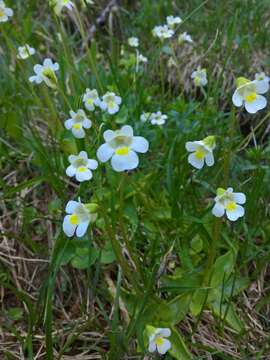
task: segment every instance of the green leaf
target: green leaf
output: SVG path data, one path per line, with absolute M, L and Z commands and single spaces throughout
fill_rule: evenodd
M 101 252 L 101 263 L 104 264 L 109 264 L 113 263 L 116 259 L 112 246 L 111 242 L 107 242 L 105 245 L 104 249 Z
M 189 360 L 193 358 L 186 345 L 182 337 L 179 333 L 175 328 L 171 328 L 172 332 L 171 337 L 170 335 L 169 339 L 172 345 L 171 350 L 170 348 L 169 352 L 175 359 L 180 360 Z
M 161 304 L 156 307 L 155 316 L 155 321 L 169 326 L 178 324 L 185 316 L 187 314 L 189 307 L 191 296 L 188 294 L 181 294 L 170 301 L 166 303 Z
M 229 326 L 237 332 L 239 333 L 243 332 L 245 328 L 243 323 L 239 318 L 232 304 L 224 303 L 221 307 L 219 302 L 213 302 L 209 305 L 215 315 L 221 319 L 221 320 L 226 322 Z
M 97 258 L 99 253 L 97 249 L 93 248 L 92 247 L 89 251 L 89 248 L 78 248 L 80 249 L 76 249 L 76 254 L 73 258 L 71 264 L 72 262 L 72 266 L 78 269 L 84 269 L 88 268 L 93 264 L 94 264 Z M 78 253 L 79 251 L 79 255 Z
M 199 315 L 202 310 L 204 304 L 206 300 L 207 292 L 207 290 L 205 290 L 199 289 L 195 291 L 192 297 L 192 300 L 190 304 L 190 309 L 191 313 L 195 316 Z
M 211 280 L 211 287 L 216 287 L 224 283 L 229 276 L 233 270 L 235 261 L 235 257 L 233 251 L 231 250 L 225 254 L 219 257 L 216 261 L 213 267 L 213 274 Z
M 15 307 L 17 308 L 12 308 L 8 309 L 7 313 L 9 318 L 14 321 L 22 319 L 23 315 L 23 310 L 20 308 Z

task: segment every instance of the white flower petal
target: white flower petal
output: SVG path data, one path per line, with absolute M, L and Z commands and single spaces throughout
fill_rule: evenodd
M 146 153 L 148 151 L 149 147 L 149 143 L 144 137 L 138 136 L 134 136 L 132 140 L 131 148 L 137 152 L 144 153 Z
M 72 237 L 74 234 L 76 229 L 76 225 L 71 224 L 70 219 L 69 221 L 69 217 L 71 216 L 67 215 L 64 217 L 63 226 L 63 230 L 65 234 L 69 237 Z
M 202 159 L 198 159 L 195 155 L 194 153 L 193 153 L 188 156 L 188 161 L 191 165 L 197 169 L 201 169 L 204 165 L 204 158 Z
M 76 230 L 76 235 L 77 237 L 81 237 L 86 233 L 89 223 L 89 221 L 85 222 L 83 222 L 79 224 Z
M 72 132 L 75 137 L 80 139 L 83 138 L 84 138 L 85 134 L 85 130 L 84 132 L 83 128 L 77 129 L 76 130 L 73 126 L 72 128 Z
M 208 167 L 209 166 L 213 166 L 214 164 L 214 157 L 212 152 L 208 152 L 210 153 L 207 153 L 205 157 L 205 161 Z
M 163 337 L 167 337 L 171 336 L 171 332 L 170 328 L 161 328 L 159 334 Z
M 236 203 L 240 204 L 244 204 L 246 201 L 246 197 L 244 193 L 240 193 L 241 192 L 237 193 L 233 193 L 233 199 Z
M 151 354 L 152 353 L 156 351 L 156 345 L 154 341 L 150 341 L 152 342 L 149 342 L 148 350 Z
M 245 212 L 244 208 L 240 205 L 237 205 L 235 210 L 234 211 L 230 211 L 226 210 L 226 214 L 229 220 L 234 221 L 236 221 L 239 217 L 243 217 Z
M 79 202 L 71 200 L 71 201 L 68 202 L 66 206 L 65 211 L 66 213 L 70 214 L 74 213 L 75 210 L 79 203 Z
M 86 151 L 80 151 L 79 156 L 84 159 L 87 160 L 88 160 L 88 156 Z
M 250 102 L 245 102 L 245 108 L 248 112 L 253 114 L 262 109 L 266 107 L 267 103 L 267 101 L 265 97 L 261 95 L 257 95 L 256 99 L 254 101 Z
M 222 217 L 224 215 L 225 211 L 225 209 L 223 205 L 218 202 L 214 205 L 214 206 L 212 210 L 212 214 L 217 217 Z
M 78 170 L 76 172 L 76 180 L 80 182 L 87 181 L 91 179 L 93 175 L 92 176 L 92 171 L 88 169 L 82 172 Z
M 266 93 L 269 89 L 269 81 L 267 80 L 257 80 L 256 82 L 255 80 L 256 92 L 258 94 L 262 94 Z
M 43 63 L 44 66 L 52 68 L 50 67 L 53 67 L 53 63 L 51 59 L 50 58 L 46 58 Z
M 83 127 L 87 129 L 91 128 L 92 124 L 91 120 L 87 119 L 84 119 L 82 123 Z
M 167 339 L 163 339 L 163 344 L 161 345 L 157 345 L 157 347 L 159 354 L 160 354 L 164 355 L 171 347 L 171 342 Z
M 187 151 L 192 152 L 196 151 L 198 147 L 198 144 L 195 142 L 186 142 L 185 147 Z
M 87 167 L 92 170 L 93 170 L 97 169 L 98 165 L 98 162 L 97 161 L 93 159 L 89 159 L 87 165 Z
M 104 144 L 102 144 L 97 151 L 97 157 L 99 161 L 104 162 L 108 161 L 112 156 L 114 152 L 114 150 L 106 143 Z
M 132 137 L 133 135 L 133 129 L 132 127 L 128 125 L 124 125 L 121 129 L 121 135 L 128 136 L 128 137 Z
M 138 165 L 139 164 L 139 160 L 137 155 L 134 151 L 130 150 L 128 154 L 124 156 L 122 155 L 113 155 L 111 161 L 111 165 L 114 170 L 118 172 L 135 169 Z
M 64 124 L 66 129 L 70 130 L 72 127 L 74 123 L 73 119 L 70 119 L 66 120 Z
M 107 110 L 108 112 L 108 113 L 112 115 L 113 114 L 117 113 L 119 111 L 119 107 L 115 102 L 114 105 L 110 107 L 109 106 Z
M 73 177 L 74 176 L 76 172 L 76 168 L 72 165 L 71 165 L 67 167 L 66 171 L 66 175 L 70 177 Z
M 108 142 L 114 138 L 115 134 L 115 132 L 111 130 L 106 130 L 103 134 L 104 139 L 107 143 Z
M 232 101 L 235 106 L 237 107 L 241 107 L 243 104 L 243 97 L 240 95 L 238 90 L 236 89 L 232 97 Z

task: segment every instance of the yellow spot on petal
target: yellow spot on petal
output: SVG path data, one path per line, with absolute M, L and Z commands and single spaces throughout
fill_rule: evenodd
M 129 149 L 126 145 L 125 147 L 121 147 L 115 150 L 115 153 L 118 155 L 124 156 L 128 154 L 129 153 Z
M 161 346 L 163 345 L 164 341 L 165 340 L 161 337 L 157 337 L 155 340 L 156 345 Z
M 78 171 L 81 172 L 85 172 L 87 169 L 87 167 L 83 166 L 82 166 L 78 168 Z
M 1 9 L 0 10 L 0 17 L 4 17 L 5 16 L 5 12 Z
M 227 203 L 226 206 L 226 210 L 231 211 L 232 211 L 236 210 L 237 205 L 236 204 L 234 201 L 231 201 Z
M 202 160 L 205 156 L 205 152 L 201 149 L 197 149 L 195 152 L 195 156 L 198 160 Z
M 110 108 L 110 109 L 114 107 L 115 105 L 116 104 L 112 101 L 109 101 L 108 104 L 108 108 Z
M 94 101 L 92 98 L 89 98 L 87 101 L 87 102 L 89 105 L 93 105 Z
M 73 128 L 77 130 L 80 130 L 81 128 L 81 124 L 80 124 L 76 123 L 78 124 L 73 124 Z
M 251 93 L 245 97 L 245 100 L 250 103 L 251 102 L 252 102 L 256 99 L 257 95 L 256 92 L 253 92 Z
M 79 221 L 78 216 L 76 214 L 72 214 L 70 217 L 70 221 L 72 225 L 78 225 Z

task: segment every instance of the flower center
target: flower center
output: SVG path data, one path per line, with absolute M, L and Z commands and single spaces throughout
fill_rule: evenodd
M 79 221 L 79 219 L 77 215 L 76 214 L 72 214 L 71 216 L 70 214 L 70 221 L 72 225 L 78 225 Z
M 77 124 L 73 124 L 73 128 L 77 130 L 80 130 L 82 125 L 80 124 L 82 123 L 75 123 Z
M 165 340 L 161 337 L 157 337 L 155 340 L 156 345 L 161 346 L 163 345 L 164 341 Z
M 87 102 L 89 105 L 93 105 L 94 101 L 94 99 L 90 98 L 88 100 L 87 98 Z
M 4 17 L 5 16 L 5 12 L 3 8 L 1 6 L 0 11 L 0 17 Z
M 251 93 L 245 97 L 245 100 L 250 103 L 251 102 L 252 102 L 256 99 L 257 95 L 256 92 L 253 92 Z
M 115 105 L 114 101 L 109 101 L 108 104 L 108 108 L 113 108 Z
M 78 168 L 79 173 L 80 172 L 83 172 L 87 171 L 87 167 L 86 166 L 82 166 Z
M 124 156 L 128 154 L 129 152 L 129 147 L 125 146 L 123 147 L 121 147 L 115 150 L 115 153 L 118 155 Z
M 231 211 L 237 210 L 236 209 L 237 205 L 236 204 L 234 201 L 229 201 L 226 205 L 226 210 Z
M 202 160 L 205 156 L 205 151 L 203 149 L 199 148 L 195 151 L 195 156 L 198 160 Z

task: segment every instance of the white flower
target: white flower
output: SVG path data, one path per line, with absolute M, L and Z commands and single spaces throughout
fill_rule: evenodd
M 140 117 L 141 122 L 144 122 L 148 121 L 151 117 L 151 113 L 149 112 L 143 112 Z
M 154 37 L 157 37 L 161 39 L 162 40 L 167 39 L 165 38 L 170 38 L 174 35 L 174 31 L 167 26 L 168 25 L 164 25 L 162 26 L 155 26 L 153 30 L 152 31 Z
M 207 75 L 206 70 L 205 68 L 201 69 L 199 66 L 198 69 L 192 72 L 191 77 L 194 81 L 195 86 L 204 86 L 206 85 L 208 81 L 207 80 Z
M 66 172 L 67 176 L 71 177 L 75 176 L 76 180 L 80 182 L 86 181 L 91 179 L 93 175 L 91 170 L 95 170 L 98 166 L 98 164 L 96 160 L 92 159 L 88 159 L 88 155 L 85 151 L 81 151 L 78 155 L 70 155 L 68 158 L 69 163 L 71 164 L 66 170 Z
M 23 45 L 25 46 L 18 47 L 18 53 L 17 58 L 20 59 L 26 59 L 32 55 L 35 54 L 35 49 L 31 47 L 27 44 Z
M 268 83 L 269 84 L 270 79 L 267 75 L 266 77 L 266 74 L 263 72 L 259 73 L 256 73 L 255 76 L 255 80 L 260 81 L 264 81 Z
M 265 97 L 259 94 L 265 94 L 269 89 L 269 82 L 266 80 L 257 80 L 251 81 L 243 77 L 237 78 L 237 87 L 232 97 L 232 101 L 235 106 L 240 107 L 244 105 L 245 109 L 250 113 L 253 114 L 262 109 L 266 107 L 267 101 Z
M 57 80 L 55 73 L 55 71 L 59 71 L 59 64 L 57 63 L 53 63 L 51 59 L 47 58 L 43 61 L 43 65 L 37 64 L 34 67 L 34 71 L 36 75 L 30 77 L 29 80 L 31 82 L 36 82 L 34 83 L 39 84 L 44 81 L 49 87 L 56 88 Z
M 65 7 L 71 11 L 74 6 L 73 2 L 69 0 L 50 0 L 51 7 L 52 5 L 55 12 L 57 16 L 59 16 L 63 8 Z
M 138 57 L 138 62 L 147 63 L 148 61 L 147 57 L 146 57 L 141 54 L 139 54 Z
M 85 134 L 85 133 L 84 129 L 88 129 L 91 128 L 92 124 L 91 120 L 87 118 L 87 117 L 85 113 L 82 109 L 80 109 L 76 112 L 75 112 L 71 110 L 70 113 L 71 118 L 65 121 L 65 125 L 66 129 L 70 130 L 71 129 L 73 135 L 77 138 L 84 138 Z
M 152 113 L 150 117 L 150 121 L 152 125 L 163 125 L 165 124 L 168 117 L 167 115 L 163 114 L 159 111 L 155 113 Z
M 68 237 L 72 237 L 76 230 L 76 237 L 82 237 L 86 233 L 89 223 L 95 221 L 97 216 L 95 212 L 97 208 L 97 204 L 84 204 L 80 202 L 74 201 L 69 201 L 66 206 L 65 210 L 68 215 L 64 216 L 63 227 L 63 231 Z
M 183 32 L 185 33 L 180 34 L 178 38 L 178 43 L 181 44 L 184 42 L 185 42 L 193 43 L 193 41 L 190 35 L 186 32 Z
M 98 101 L 98 104 L 102 110 L 107 110 L 109 114 L 114 114 L 118 112 L 119 110 L 119 105 L 121 104 L 122 100 L 120 96 L 116 96 L 114 92 L 107 92 L 106 94 L 102 96 L 102 99 Z
M 157 350 L 159 354 L 164 355 L 171 347 L 171 342 L 167 339 L 166 338 L 171 336 L 171 330 L 168 328 L 156 328 L 153 333 L 149 336 L 149 342 L 148 351 L 152 353 L 156 351 Z
M 13 16 L 13 10 L 11 8 L 7 8 L 5 4 L 5 2 L 0 0 L 0 22 L 6 22 L 10 19 L 8 18 Z
M 214 160 L 213 151 L 215 147 L 215 137 L 213 136 L 209 136 L 202 140 L 203 141 L 198 141 L 188 142 L 185 144 L 186 150 L 191 153 L 188 157 L 188 162 L 197 169 L 201 169 L 204 165 L 205 162 L 207 166 L 213 166 L 214 164 Z
M 119 130 L 114 131 L 112 130 L 106 130 L 103 135 L 105 142 L 104 144 L 100 146 L 97 152 L 97 158 L 102 162 L 106 162 L 111 158 L 111 165 L 114 170 L 118 172 L 135 169 L 139 165 L 139 160 L 137 152 L 141 153 L 145 153 L 148 151 L 149 145 L 148 141 L 144 138 L 139 136 L 133 136 L 133 130 L 131 126 L 125 125 Z
M 128 40 L 128 44 L 132 47 L 138 47 L 139 45 L 139 39 L 136 37 L 130 37 Z
M 95 107 L 95 106 L 99 105 L 100 102 L 98 93 L 96 89 L 91 90 L 88 88 L 87 88 L 85 93 L 83 96 L 83 100 L 85 108 L 90 111 L 94 111 Z
M 215 204 L 212 210 L 213 215 L 217 217 L 222 217 L 226 213 L 228 219 L 235 222 L 239 218 L 244 216 L 245 212 L 244 208 L 238 204 L 243 204 L 246 202 L 246 198 L 245 194 L 241 193 L 234 193 L 233 188 L 229 188 L 226 190 L 222 188 L 217 188 L 217 195 L 214 200 L 215 200 Z
M 170 28 L 174 28 L 175 26 L 180 24 L 182 21 L 182 19 L 181 18 L 177 16 L 178 17 L 171 16 L 167 16 L 166 21 L 167 19 L 167 23 Z

